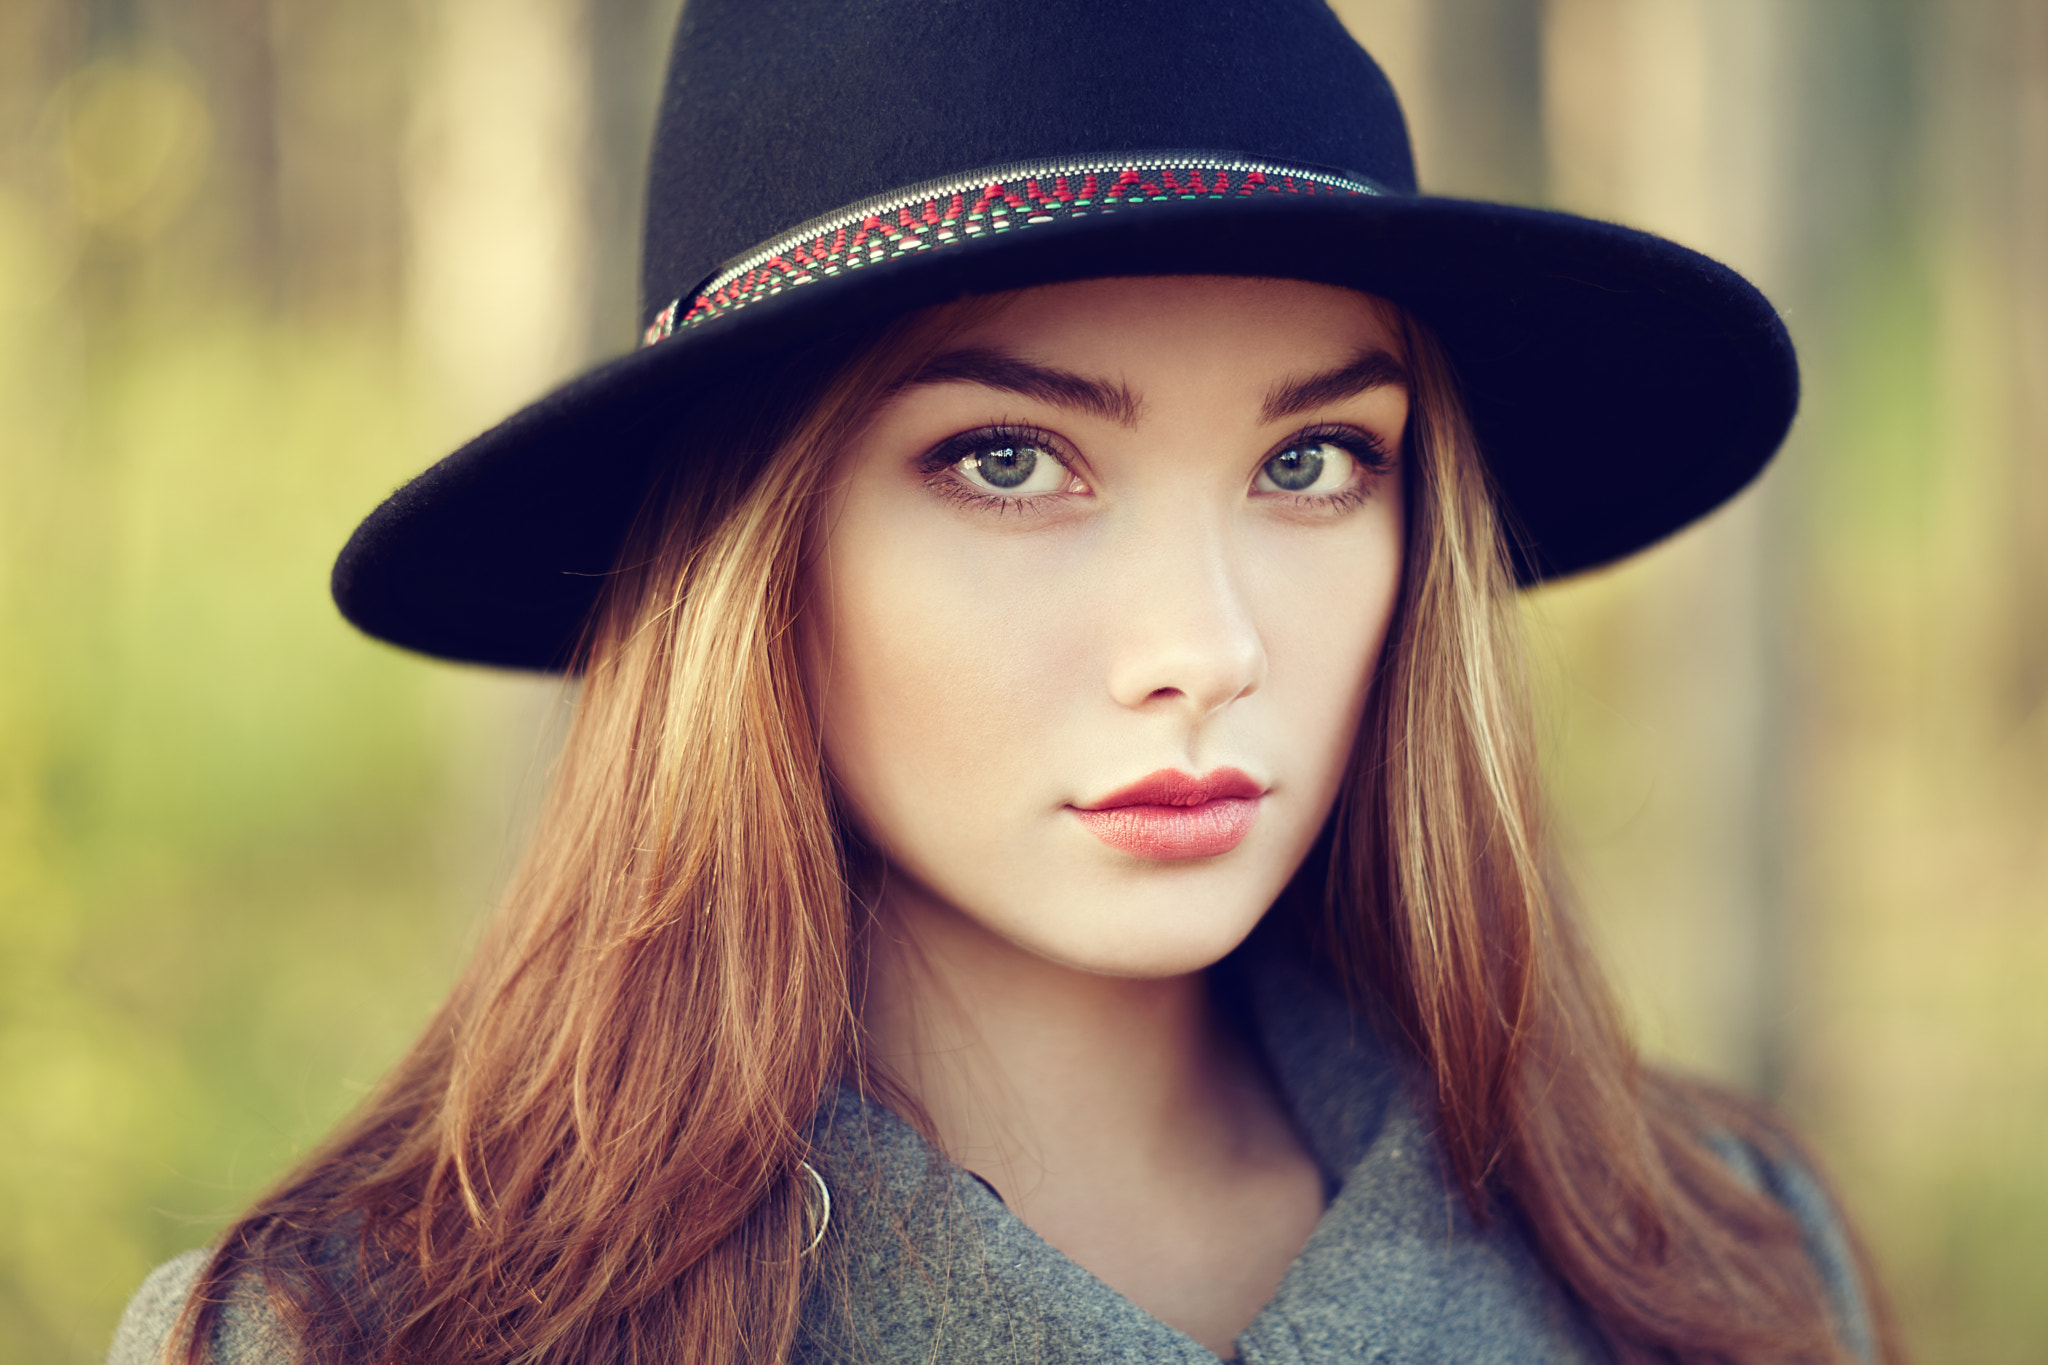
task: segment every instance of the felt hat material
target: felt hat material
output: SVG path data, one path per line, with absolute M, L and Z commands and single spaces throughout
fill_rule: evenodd
M 1181 0 L 1173 5 L 1092 0 L 688 0 L 676 34 L 650 168 L 641 349 L 561 387 L 426 471 L 372 513 L 343 550 L 332 580 L 342 613 L 371 635 L 441 657 L 527 668 L 564 668 L 630 525 L 668 461 L 689 457 L 682 433 L 707 405 L 765 401 L 748 380 L 836 330 L 964 296 L 1094 276 L 1219 274 L 1305 279 L 1359 289 L 1398 301 L 1433 328 L 1453 360 L 1512 530 L 1518 575 L 1529 583 L 1618 559 L 1688 524 L 1747 485 L 1783 440 L 1798 399 L 1793 346 L 1770 303 L 1731 269 L 1653 235 L 1563 213 L 1417 194 L 1405 124 L 1391 86 L 1320 0 Z

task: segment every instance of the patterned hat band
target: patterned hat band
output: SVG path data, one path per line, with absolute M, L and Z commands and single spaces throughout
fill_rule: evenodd
M 1374 196 L 1385 192 L 1361 178 L 1249 159 L 1183 152 L 1121 158 L 1014 164 L 924 183 L 870 199 L 805 223 L 723 267 L 690 299 L 669 302 L 645 330 L 642 345 L 651 345 L 780 292 L 852 270 L 981 237 L 1097 213 L 1127 212 L 1163 202 L 1235 200 L 1270 195 Z

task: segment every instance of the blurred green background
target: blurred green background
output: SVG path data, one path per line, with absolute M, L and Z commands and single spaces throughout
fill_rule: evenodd
M 441 994 L 507 866 L 567 701 L 551 683 L 418 662 L 353 635 L 326 600 L 325 571 L 355 521 L 398 482 L 552 381 L 630 342 L 640 168 L 673 0 L 5 0 L 0 3 L 0 1360 L 97 1361 L 127 1295 L 153 1263 L 199 1243 L 321 1133 L 401 1049 Z M 1531 599 L 1561 827 L 1589 915 L 1651 1054 L 1771 1094 L 1813 1135 L 1881 1256 L 1916 1354 L 1926 1362 L 2048 1362 L 2048 389 L 2048 7 L 2035 0 L 1346 0 L 1338 9 L 1383 60 L 1409 106 L 1427 186 L 1554 205 L 1655 229 L 1735 263 L 1780 302 L 1803 349 L 1809 396 L 1785 458 L 1737 505 L 1649 556 Z

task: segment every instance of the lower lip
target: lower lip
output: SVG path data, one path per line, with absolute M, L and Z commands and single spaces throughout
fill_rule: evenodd
M 1132 856 L 1152 860 L 1179 860 L 1219 856 L 1234 849 L 1249 833 L 1257 817 L 1260 798 L 1220 798 L 1190 806 L 1132 805 L 1090 810 L 1075 809 L 1073 813 L 1103 843 Z

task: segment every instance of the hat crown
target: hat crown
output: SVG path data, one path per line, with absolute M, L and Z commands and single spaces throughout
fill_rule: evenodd
M 688 295 L 722 263 L 796 224 L 899 187 L 982 168 L 1038 160 L 1184 149 L 1224 152 L 1349 171 L 1393 192 L 1412 193 L 1416 183 L 1405 120 L 1387 78 L 1321 0 L 1179 0 L 1174 4 L 1087 0 L 688 0 L 676 32 L 651 159 L 642 286 L 643 323 L 672 299 Z

